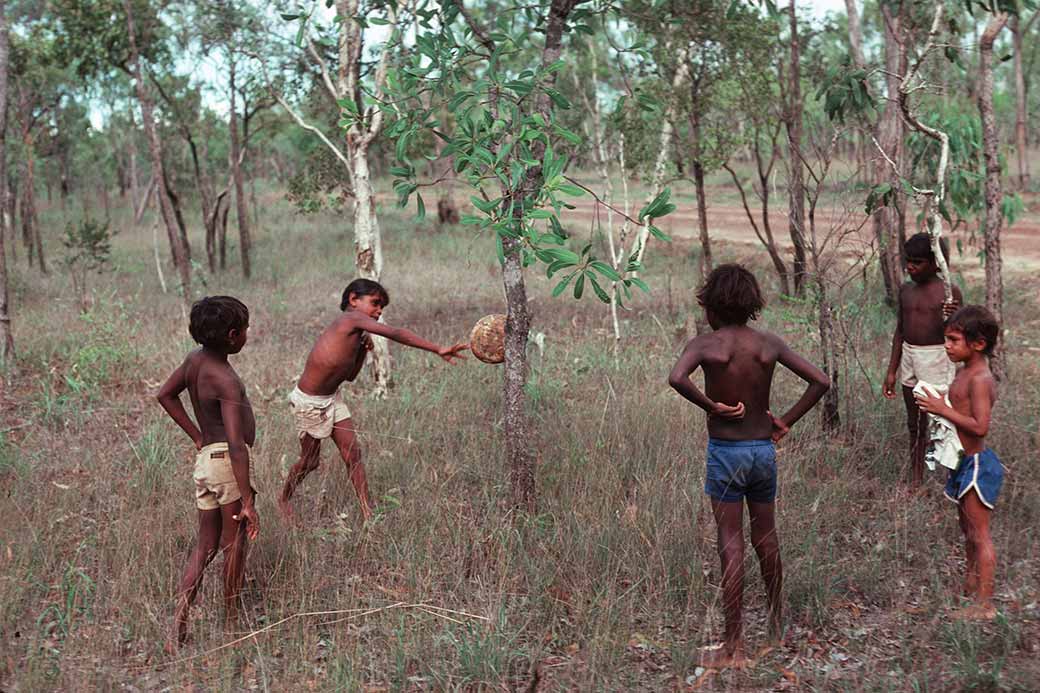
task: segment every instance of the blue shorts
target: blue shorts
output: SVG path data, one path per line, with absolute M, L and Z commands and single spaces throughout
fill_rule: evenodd
M 1003 483 L 1004 473 L 1003 466 L 996 454 L 988 447 L 983 452 L 964 456 L 956 470 L 950 472 L 945 488 L 945 496 L 956 503 L 971 489 L 975 490 L 981 502 L 989 509 L 993 509 Z
M 776 498 L 777 476 L 774 443 L 770 440 L 754 440 L 732 441 L 709 438 L 707 453 L 707 469 L 704 492 L 714 499 L 723 502 L 738 502 L 746 497 L 751 503 L 772 503 Z

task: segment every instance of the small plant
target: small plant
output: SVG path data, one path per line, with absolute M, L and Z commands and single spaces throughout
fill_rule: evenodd
M 83 312 L 87 311 L 87 278 L 90 273 L 103 271 L 109 260 L 111 248 L 110 243 L 111 235 L 108 223 L 99 222 L 88 218 L 78 224 L 69 223 L 66 227 L 66 235 L 62 242 L 68 252 L 64 262 L 70 273 Z

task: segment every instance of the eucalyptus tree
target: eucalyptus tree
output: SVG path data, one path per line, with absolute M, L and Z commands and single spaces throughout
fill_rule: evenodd
M 7 212 L 7 202 L 6 197 L 9 189 L 7 183 L 7 106 L 8 84 L 9 45 L 6 0 L 0 0 L 0 222 L 0 260 L 0 367 L 6 366 L 15 357 L 15 348 L 11 324 L 9 298 L 7 261 L 5 245 L 6 225 L 12 222 Z
M 591 254 L 591 242 L 578 252 L 568 248 L 563 213 L 567 198 L 588 191 L 568 175 L 568 148 L 583 144 L 581 136 L 560 124 L 559 113 L 572 105 L 557 85 L 557 76 L 565 66 L 565 34 L 591 31 L 592 8 L 580 7 L 579 0 L 556 0 L 499 6 L 486 22 L 469 11 L 460 0 L 421 3 L 415 7 L 414 49 L 403 53 L 389 75 L 387 100 L 378 107 L 395 116 L 386 133 L 395 143 L 394 187 L 403 205 L 415 194 L 419 215 L 425 212 L 417 169 L 410 156 L 410 145 L 430 131 L 447 143 L 440 155 L 453 157 L 454 167 L 471 190 L 474 213 L 464 215 L 461 222 L 492 232 L 498 253 L 507 308 L 503 389 L 506 461 L 510 469 L 513 502 L 517 507 L 532 512 L 536 501 L 534 461 L 529 453 L 525 412 L 526 347 L 530 323 L 524 268 L 541 261 L 549 277 L 562 273 L 552 293 L 558 295 L 569 289 L 580 299 L 588 286 L 603 303 L 612 300 L 600 282 L 617 282 L 619 292 L 644 283 L 625 274 L 639 269 L 638 246 L 621 272 Z M 666 190 L 641 210 L 636 221 L 662 216 L 673 209 Z M 442 104 L 452 114 L 451 120 L 441 120 Z M 346 128 L 354 125 L 348 110 Z M 650 233 L 661 233 L 650 222 Z M 540 45 L 531 39 L 543 35 Z
M 1016 102 L 1015 133 L 1015 143 L 1017 163 L 1017 185 L 1022 190 L 1029 188 L 1030 174 L 1028 151 L 1028 101 L 1026 60 L 1024 54 L 1028 45 L 1034 60 L 1038 51 L 1037 46 L 1040 41 L 1035 40 L 1027 41 L 1040 15 L 1040 10 L 1034 8 L 1027 19 L 1020 2 L 1010 21 Z
M 35 196 L 40 140 L 46 140 L 53 115 L 66 90 L 68 74 L 58 57 L 53 39 L 46 28 L 40 8 L 22 5 L 17 14 L 11 11 L 7 18 L 19 27 L 19 31 L 9 33 L 9 54 L 8 58 L 9 84 L 13 88 L 9 97 L 11 113 L 18 123 L 22 165 L 19 186 L 21 190 L 21 217 L 22 237 L 30 267 L 35 263 L 42 273 L 48 273 Z
M 81 78 L 89 80 L 116 71 L 124 73 L 132 80 L 151 157 L 152 178 L 160 214 L 166 228 L 172 258 L 179 276 L 184 302 L 191 302 L 191 258 L 186 229 L 175 205 L 176 193 L 164 162 L 164 149 L 155 115 L 155 101 L 146 76 L 149 64 L 164 62 L 168 55 L 167 28 L 150 0 L 97 0 L 91 3 L 83 3 L 76 0 L 54 0 L 50 8 L 58 52 L 64 63 L 71 66 Z

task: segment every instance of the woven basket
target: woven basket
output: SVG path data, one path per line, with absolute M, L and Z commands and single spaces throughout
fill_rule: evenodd
M 470 347 L 474 356 L 482 362 L 493 364 L 503 363 L 505 354 L 504 343 L 506 315 L 500 314 L 491 314 L 480 319 L 473 327 L 470 338 Z

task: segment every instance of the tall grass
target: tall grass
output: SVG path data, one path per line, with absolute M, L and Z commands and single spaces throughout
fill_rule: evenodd
M 272 502 L 299 449 L 284 400 L 318 331 L 337 314 L 339 293 L 352 276 L 352 243 L 342 215 L 296 216 L 274 191 L 263 194 L 252 282 L 242 281 L 235 261 L 225 274 L 195 273 L 205 292 L 236 294 L 251 308 L 250 344 L 232 362 L 244 380 L 259 421 L 252 471 L 260 492 L 261 538 L 250 551 L 244 622 L 233 632 L 223 629 L 218 565 L 211 568 L 192 618 L 194 640 L 177 660 L 161 654 L 171 617 L 173 587 L 195 535 L 190 445 L 154 402 L 156 387 L 192 347 L 178 296 L 158 289 L 148 228 L 134 229 L 118 211 L 113 270 L 92 283 L 94 306 L 82 315 L 69 279 L 13 267 L 15 329 L 21 360 L 3 376 L 3 431 L 0 435 L 0 688 L 84 690 L 119 686 L 347 690 L 504 689 L 657 690 L 696 684 L 719 689 L 935 690 L 1038 687 L 1038 640 L 1035 449 L 1040 383 L 1031 351 L 1013 349 L 991 441 L 1010 471 L 994 520 L 1001 620 L 985 626 L 951 623 L 945 613 L 955 603 L 964 562 L 953 506 L 941 499 L 939 475 L 931 476 L 923 499 L 902 493 L 907 442 L 902 406 L 878 395 L 893 322 L 875 283 L 853 287 L 841 298 L 849 332 L 843 434 L 826 434 L 812 412 L 781 447 L 778 516 L 785 567 L 789 637 L 785 646 L 762 653 L 749 671 L 698 678 L 696 648 L 715 639 L 721 624 L 713 524 L 703 494 L 705 433 L 702 416 L 670 391 L 665 381 L 694 305 L 695 268 L 683 243 L 651 248 L 646 276 L 655 293 L 634 298 L 624 316 L 626 337 L 616 354 L 603 304 L 549 298 L 550 284 L 529 273 L 534 330 L 546 334 L 544 354 L 532 348 L 530 383 L 531 450 L 538 460 L 539 512 L 523 519 L 511 514 L 501 451 L 500 371 L 472 360 L 452 368 L 423 352 L 394 348 L 394 389 L 384 402 L 365 399 L 365 378 L 346 388 L 375 497 L 381 499 L 377 522 L 362 530 L 353 492 L 331 445 L 296 497 L 302 529 L 282 524 Z M 492 242 L 467 228 L 437 229 L 384 209 L 390 321 L 441 342 L 464 339 L 477 317 L 504 309 Z M 817 346 L 811 305 L 773 298 L 760 322 L 812 357 Z M 1035 278 L 1010 276 L 1010 316 L 1018 345 L 1040 336 Z M 751 651 L 764 639 L 764 597 L 750 550 L 746 597 Z M 775 297 L 769 266 L 752 246 L 722 246 L 719 257 L 751 264 Z M 801 383 L 781 372 L 773 398 L 778 409 L 797 399 Z M 271 627 L 257 637 L 214 650 L 248 632 Z

